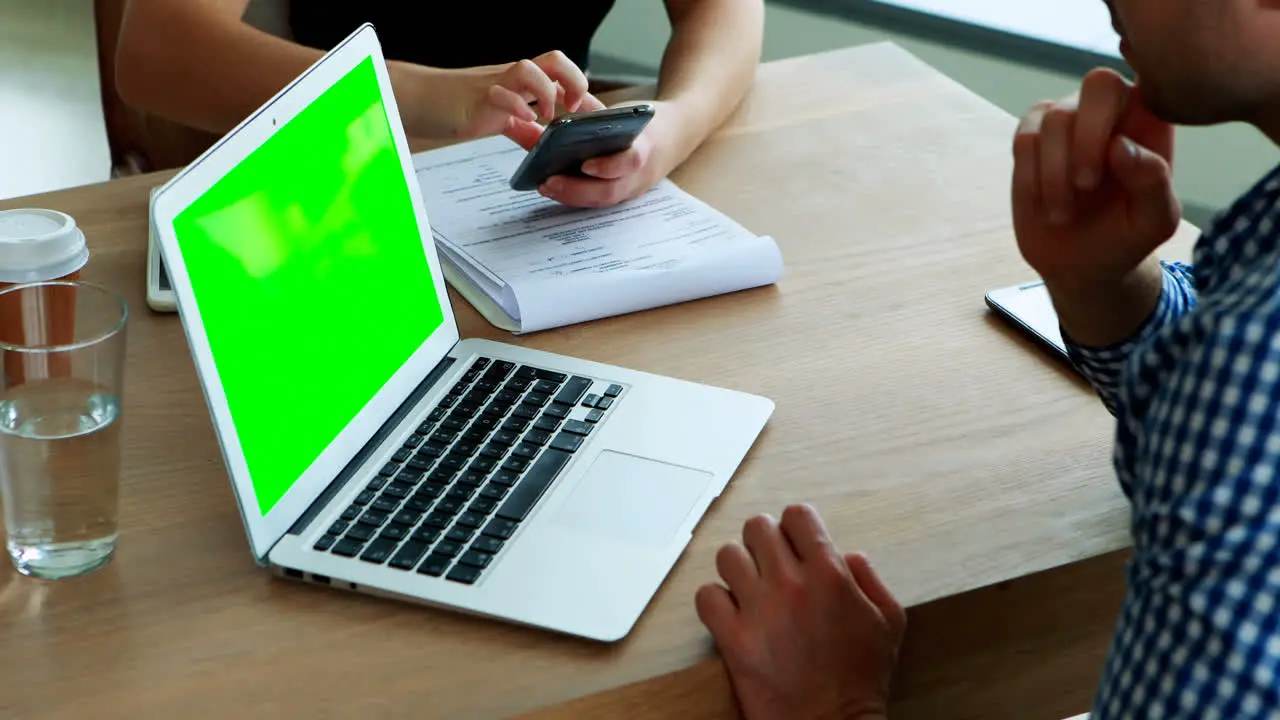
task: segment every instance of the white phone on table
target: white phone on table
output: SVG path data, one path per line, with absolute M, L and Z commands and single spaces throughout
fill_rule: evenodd
M 149 222 L 146 279 L 147 286 L 146 297 L 148 307 L 158 312 L 177 312 L 176 300 L 173 288 L 163 262 L 159 245 L 156 238 L 156 229 L 153 217 L 149 207 L 148 212 Z M 160 188 L 152 188 L 151 197 L 153 199 Z
M 1044 282 L 1037 281 L 993 290 L 987 293 L 986 302 L 992 310 L 1060 358 L 1067 359 L 1068 353 L 1060 331 L 1059 321 Z

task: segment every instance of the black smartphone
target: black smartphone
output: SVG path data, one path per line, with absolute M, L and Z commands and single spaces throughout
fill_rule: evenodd
M 510 186 L 516 191 L 534 191 L 546 180 L 555 175 L 582 175 L 581 164 L 592 158 L 614 154 L 628 150 L 654 115 L 655 106 L 648 102 L 585 113 L 568 114 L 557 117 L 551 122 L 510 179 Z
M 1051 352 L 1060 360 L 1068 360 L 1068 353 L 1060 332 L 1057 314 L 1043 282 L 1033 282 L 1025 284 L 991 290 L 986 296 L 986 304 L 999 315 Z

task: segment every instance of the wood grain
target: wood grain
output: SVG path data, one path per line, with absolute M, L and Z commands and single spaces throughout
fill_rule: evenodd
M 134 313 L 129 336 L 120 550 L 112 565 L 92 575 L 51 585 L 0 573 L 0 715 L 7 718 L 371 716 L 502 717 L 687 668 L 711 657 L 711 646 L 693 611 L 692 592 L 714 576 L 714 548 L 738 535 L 743 519 L 803 499 L 820 508 L 840 545 L 869 552 L 903 602 L 915 605 L 1118 550 L 1127 544 L 1125 506 L 1108 464 L 1112 421 L 1084 385 L 985 311 L 983 292 L 1032 277 L 1014 247 L 1008 210 L 1009 146 L 1014 120 L 893 45 L 875 45 L 767 64 L 734 119 L 674 176 L 678 183 L 755 231 L 777 238 L 787 264 L 786 277 L 773 287 L 517 338 L 500 333 L 454 296 L 462 336 L 482 336 L 766 395 L 778 402 L 775 417 L 629 639 L 605 646 L 444 612 L 276 581 L 253 564 L 178 319 L 149 313 L 143 302 L 147 191 L 161 176 L 144 176 L 0 205 L 50 207 L 71 213 L 85 229 L 94 255 L 85 275 L 125 295 Z

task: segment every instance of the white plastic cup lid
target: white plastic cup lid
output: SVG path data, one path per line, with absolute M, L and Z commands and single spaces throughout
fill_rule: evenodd
M 17 283 L 48 281 L 62 278 L 81 269 L 89 260 L 89 253 L 83 233 L 69 215 L 57 211 L 42 209 L 17 209 L 0 212 L 0 282 Z

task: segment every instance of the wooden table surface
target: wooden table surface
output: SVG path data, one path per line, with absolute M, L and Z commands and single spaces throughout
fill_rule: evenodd
M 774 418 L 630 637 L 615 645 L 600 645 L 514 626 L 272 579 L 252 561 L 178 319 L 149 313 L 144 302 L 147 191 L 159 178 L 143 177 L 0 204 L 56 208 L 77 217 L 95 252 L 86 277 L 123 293 L 132 307 L 125 411 L 120 550 L 108 568 L 81 578 L 47 584 L 0 572 L 0 717 L 161 717 L 503 717 L 695 666 L 713 652 L 691 602 L 696 587 L 714 577 L 713 550 L 738 534 L 744 518 L 804 499 L 822 510 L 839 544 L 868 552 L 900 598 L 910 606 L 1126 547 L 1126 509 L 1109 467 L 1110 419 L 1085 385 L 988 314 L 981 300 L 986 289 L 1031 278 L 1014 247 L 1007 207 L 1013 119 L 892 45 L 876 45 L 770 63 L 761 69 L 756 88 L 732 121 L 676 174 L 675 181 L 757 232 L 777 238 L 787 264 L 786 277 L 774 287 L 518 338 L 494 330 L 455 297 L 462 332 L 767 395 L 778 402 Z M 702 665 L 682 677 L 715 677 L 715 665 Z

